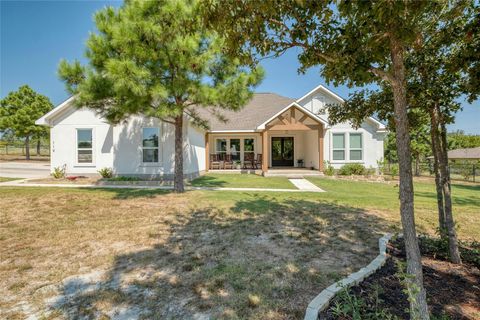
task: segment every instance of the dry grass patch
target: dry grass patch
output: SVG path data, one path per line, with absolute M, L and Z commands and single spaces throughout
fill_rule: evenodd
M 284 194 L 209 192 L 197 191 L 179 195 L 156 190 L 65 190 L 53 188 L 2 188 L 0 195 L 0 255 L 0 317 L 22 317 L 29 314 L 44 315 L 51 317 L 111 317 L 114 313 L 128 317 L 187 318 L 207 316 L 223 319 L 249 318 L 254 319 L 301 319 L 309 301 L 322 289 L 335 280 L 364 265 L 375 255 L 377 238 L 385 229 L 380 219 L 362 210 L 323 202 L 311 194 Z

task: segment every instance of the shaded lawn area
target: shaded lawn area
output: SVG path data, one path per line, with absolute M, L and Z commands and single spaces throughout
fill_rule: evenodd
M 195 187 L 222 187 L 245 188 L 262 188 L 285 189 L 297 189 L 286 177 L 267 177 L 251 174 L 230 174 L 208 173 L 190 182 L 191 185 Z
M 328 192 L 322 193 L 279 193 L 257 192 L 193 191 L 180 195 L 158 190 L 112 189 L 0 188 L 0 318 L 25 319 L 28 307 L 40 316 L 69 318 L 111 316 L 112 312 L 122 312 L 121 306 L 146 318 L 189 318 L 209 316 L 216 319 L 302 319 L 307 304 L 323 289 L 343 276 L 364 266 L 377 254 L 377 238 L 385 232 L 399 230 L 398 188 L 391 184 L 313 179 L 309 179 Z M 480 239 L 480 189 L 474 186 L 455 185 L 453 189 L 456 221 L 461 239 Z M 415 183 L 417 228 L 423 232 L 434 234 L 437 220 L 434 185 Z M 72 299 L 61 300 L 68 293 Z
M 383 183 L 363 182 L 311 177 L 307 179 L 327 192 L 320 197 L 338 204 L 362 208 L 375 213 L 398 226 L 399 214 L 398 187 L 396 183 Z M 454 218 L 456 222 L 459 237 L 466 240 L 480 240 L 480 185 L 452 184 L 452 195 Z M 417 231 L 433 235 L 438 225 L 438 221 L 435 184 L 427 182 L 414 182 L 415 198 L 415 215 L 417 226 Z
M 193 191 L 180 195 L 158 190 L 25 188 L 4 188 L 0 191 L 0 318 L 23 319 L 30 313 L 21 310 L 37 311 L 37 316 L 72 318 L 109 316 L 120 307 L 142 314 L 145 318 L 172 319 L 190 319 L 207 316 L 217 319 L 301 319 L 310 300 L 331 283 L 366 264 L 377 252 L 377 239 L 386 230 L 382 220 L 360 209 L 324 203 L 307 193 L 291 195 L 286 193 Z M 62 295 L 69 295 L 69 299 L 62 301 Z

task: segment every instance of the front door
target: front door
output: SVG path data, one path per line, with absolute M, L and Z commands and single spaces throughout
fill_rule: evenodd
M 293 137 L 272 137 L 271 149 L 272 159 L 272 167 L 279 166 L 294 166 L 294 141 Z

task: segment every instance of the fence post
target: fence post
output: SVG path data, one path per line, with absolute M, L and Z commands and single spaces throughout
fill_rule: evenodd
M 474 163 L 473 165 L 473 182 L 475 182 L 476 169 L 476 165 Z

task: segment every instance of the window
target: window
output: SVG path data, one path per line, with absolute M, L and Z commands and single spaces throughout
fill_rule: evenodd
M 232 156 L 232 160 L 240 160 L 240 154 L 241 150 L 240 143 L 240 139 L 230 139 L 230 148 L 229 146 L 230 153 Z
M 93 138 L 92 129 L 77 129 L 77 162 L 80 164 L 84 164 L 93 163 Z
M 362 160 L 362 134 L 360 133 L 350 133 L 349 138 L 350 146 L 349 144 L 350 152 L 350 160 Z
M 216 152 L 220 157 L 222 160 L 223 158 L 224 160 L 227 149 L 227 139 L 216 139 Z
M 247 138 L 249 139 L 244 139 L 244 159 L 252 159 L 254 158 L 254 139 L 252 138 Z M 250 158 L 249 157 L 250 155 Z
M 334 134 L 333 135 L 333 149 L 332 160 L 345 160 L 345 134 L 341 133 L 336 133 Z
M 142 151 L 142 158 L 144 163 L 159 163 L 159 128 L 143 128 Z

